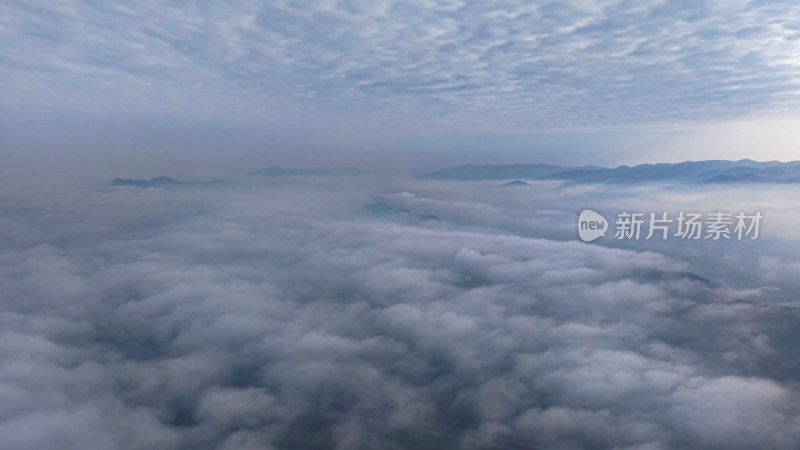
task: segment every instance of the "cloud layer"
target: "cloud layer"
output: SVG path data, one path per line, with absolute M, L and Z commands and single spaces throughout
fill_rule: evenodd
M 11 88 L 5 102 L 7 112 L 39 106 L 84 110 L 95 115 L 112 109 L 121 114 L 155 110 L 185 116 L 238 112 L 279 119 L 276 109 L 302 114 L 302 108 L 323 109 L 361 116 L 383 115 L 403 119 L 400 123 L 422 125 L 435 118 L 436 126 L 460 132 L 475 128 L 607 125 L 736 117 L 766 111 L 782 113 L 796 111 L 798 97 L 800 6 L 790 1 L 718 0 L 697 2 L 604 0 L 555 2 L 490 1 L 375 1 L 343 0 L 301 1 L 169 2 L 150 0 L 129 0 L 117 3 L 62 1 L 5 1 L 0 8 L 0 79 Z
M 0 447 L 25 449 L 248 448 L 460 448 L 637 449 L 796 448 L 800 440 L 796 336 L 798 312 L 792 301 L 798 264 L 796 257 L 771 250 L 775 237 L 748 251 L 754 266 L 739 278 L 737 251 L 719 246 L 703 250 L 716 264 L 694 259 L 692 249 L 675 246 L 663 252 L 582 244 L 573 239 L 576 205 L 592 201 L 599 207 L 622 201 L 645 205 L 667 196 L 643 190 L 637 194 L 554 189 L 508 190 L 480 184 L 459 186 L 371 180 L 329 183 L 304 180 L 300 183 L 205 190 L 110 189 L 98 192 L 66 189 L 47 195 L 3 194 L 0 198 L 0 355 Z M 735 286 L 724 278 L 703 280 L 715 267 L 743 285 Z M 673 191 L 672 202 L 699 201 Z M 778 247 L 793 249 L 797 244 L 781 240 Z

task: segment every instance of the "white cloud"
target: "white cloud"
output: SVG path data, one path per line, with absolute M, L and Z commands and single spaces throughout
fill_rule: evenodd
M 307 182 L 192 190 L 105 189 L 97 193 L 63 187 L 47 195 L 2 195 L 0 353 L 0 391 L 6 399 L 1 408 L 0 444 L 16 448 L 303 448 L 485 447 L 618 448 L 795 448 L 800 438 L 796 392 L 795 308 L 787 300 L 793 282 L 774 279 L 778 261 L 797 264 L 791 241 L 777 242 L 787 253 L 777 252 L 769 241 L 748 250 L 767 255 L 763 277 L 756 267 L 739 276 L 736 249 L 722 245 L 700 249 L 706 260 L 678 244 L 658 252 L 580 244 L 571 229 L 579 203 L 649 202 L 664 192 L 569 191 L 545 187 L 513 192 L 484 185 L 365 179 L 355 182 Z M 713 272 L 717 266 L 726 275 L 706 283 L 685 271 Z M 548 210 L 555 226 L 526 220 Z M 777 282 L 784 292 L 761 288 Z
M 528 129 L 735 118 L 756 112 L 787 113 L 797 108 L 798 40 L 800 33 L 800 9 L 791 2 L 725 1 L 686 3 L 663 1 L 641 2 L 598 0 L 587 2 L 361 2 L 345 1 L 260 3 L 241 0 L 232 4 L 128 1 L 114 6 L 93 2 L 6 2 L 0 20 L 5 62 L 0 77 L 16 87 L 14 94 L 22 104 L 43 100 L 46 90 L 54 103 L 80 101 L 90 109 L 102 108 L 101 97 L 117 106 L 174 108 L 186 115 L 199 98 L 205 98 L 204 112 L 234 111 L 232 104 L 264 116 L 279 101 L 355 114 L 386 115 L 421 125 L 434 118 L 438 125 L 460 132 L 475 129 Z

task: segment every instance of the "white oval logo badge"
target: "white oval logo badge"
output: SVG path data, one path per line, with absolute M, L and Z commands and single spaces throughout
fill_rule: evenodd
M 604 217 L 595 211 L 589 210 L 583 210 L 580 214 L 578 220 L 578 231 L 580 239 L 585 242 L 589 242 L 605 236 L 608 228 L 608 223 Z

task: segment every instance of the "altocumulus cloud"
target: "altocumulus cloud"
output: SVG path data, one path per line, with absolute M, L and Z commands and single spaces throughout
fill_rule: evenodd
M 749 286 L 737 287 L 691 274 L 697 267 L 676 248 L 671 257 L 659 252 L 581 244 L 573 238 L 574 202 L 599 201 L 610 193 L 542 189 L 511 192 L 477 184 L 441 189 L 437 184 L 365 181 L 177 190 L 64 190 L 48 195 L 3 194 L 0 198 L 0 355 L 0 447 L 17 449 L 256 448 L 446 448 L 651 449 L 682 448 L 797 448 L 800 441 L 796 337 L 798 310 L 767 287 L 776 270 L 751 274 Z M 776 252 L 760 262 L 763 267 L 798 267 Z M 738 265 L 723 258 L 717 264 Z
M 93 1 L 10 1 L 0 4 L 0 77 L 9 88 L 4 102 L 7 113 L 37 107 L 78 109 L 91 115 L 116 110 L 136 115 L 157 106 L 172 114 L 214 114 L 249 111 L 261 117 L 273 115 L 276 106 L 324 108 L 355 114 L 390 114 L 421 125 L 434 118 L 438 126 L 457 124 L 463 132 L 472 124 L 491 129 L 497 126 L 580 126 L 737 117 L 761 111 L 796 111 L 798 87 L 797 39 L 800 35 L 800 7 L 795 2 L 750 0 L 670 1 L 593 0 L 589 1 L 368 1 L 350 0 L 292 1 L 174 2 L 131 0 L 112 3 Z

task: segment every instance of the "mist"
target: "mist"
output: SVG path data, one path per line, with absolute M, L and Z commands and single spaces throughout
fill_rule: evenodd
M 300 179 L 232 184 L 213 188 L 144 189 L 93 184 L 55 186 L 0 195 L 0 302 L 3 306 L 0 339 L 1 447 L 22 449 L 249 448 L 795 448 L 800 440 L 796 340 L 797 240 L 780 231 L 794 222 L 799 205 L 780 201 L 765 209 L 764 238 L 750 242 L 666 242 L 657 247 L 608 239 L 598 245 L 578 242 L 574 223 L 581 206 L 613 212 L 619 203 L 634 208 L 726 208 L 733 205 L 730 188 L 697 194 L 688 189 L 567 187 L 545 182 L 526 188 L 501 189 L 491 182 L 457 183 L 359 177 L 351 179 Z M 790 198 L 787 187 L 770 187 L 735 197 L 740 208 L 771 195 Z

